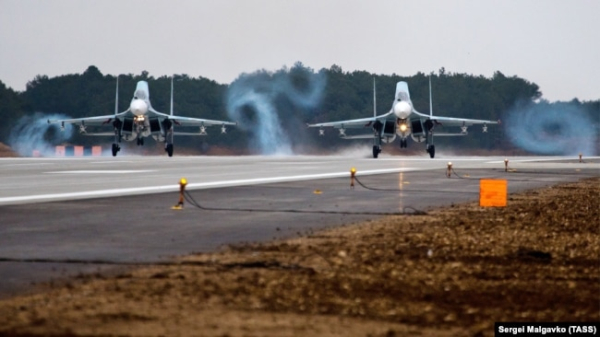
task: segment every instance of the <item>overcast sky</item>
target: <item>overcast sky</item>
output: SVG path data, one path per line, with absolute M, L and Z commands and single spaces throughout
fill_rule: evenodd
M 443 66 L 447 71 L 490 77 L 497 70 L 508 76 L 516 75 L 539 85 L 545 99 L 552 100 L 600 100 L 600 0 L 413 0 L 168 0 L 0 0 L 0 81 L 18 91 L 25 90 L 26 83 L 38 75 L 55 76 L 82 72 L 90 65 L 96 65 L 103 74 L 139 74 L 145 70 L 155 77 L 176 74 L 205 77 L 227 85 L 241 73 L 249 73 L 259 69 L 276 70 L 299 61 L 316 70 L 336 64 L 345 71 L 362 70 L 379 74 L 413 75 L 417 72 L 437 72 Z

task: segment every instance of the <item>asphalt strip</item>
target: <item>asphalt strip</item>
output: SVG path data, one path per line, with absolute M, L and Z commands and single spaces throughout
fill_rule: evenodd
M 143 187 L 112 189 L 90 191 L 63 193 L 8 197 L 0 198 L 0 205 L 7 204 L 30 202 L 42 202 L 73 199 L 81 199 L 116 196 L 133 195 L 151 193 L 156 193 L 175 192 L 179 190 L 179 184 L 169 184 L 171 185 Z M 187 183 L 187 189 L 202 189 L 263 184 L 309 180 L 337 178 L 349 176 L 350 172 L 334 172 L 330 173 L 314 174 L 277 177 L 231 180 L 220 181 L 201 183 Z M 416 171 L 420 168 L 395 168 L 393 169 L 384 169 L 359 171 L 355 174 L 359 176 Z M 79 174 L 82 172 L 74 171 L 54 171 L 49 173 Z M 119 173 L 130 173 L 128 171 Z

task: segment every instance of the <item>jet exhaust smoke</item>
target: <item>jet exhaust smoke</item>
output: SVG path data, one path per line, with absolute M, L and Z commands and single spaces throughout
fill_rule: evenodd
M 47 119 L 67 119 L 70 117 L 60 114 L 45 114 L 37 112 L 35 114 L 22 117 L 11 131 L 8 140 L 10 147 L 20 155 L 27 157 L 32 156 L 34 150 L 37 150 L 43 156 L 54 156 L 55 152 L 54 145 L 72 138 L 73 130 L 72 125 L 66 124 L 63 132 L 58 124 L 48 124 Z
M 575 103 L 558 103 L 550 104 L 542 102 L 535 104 L 519 104 L 507 113 L 507 117 L 504 122 L 506 133 L 513 144 L 527 151 L 538 154 L 553 155 L 576 155 L 580 153 L 587 155 L 596 155 L 597 128 L 592 117 L 583 109 Z
M 298 130 L 294 129 L 285 123 L 286 121 L 300 119 L 298 114 L 305 113 L 319 104 L 325 87 L 325 79 L 322 73 L 316 74 L 306 68 L 295 66 L 289 71 L 280 71 L 274 74 L 269 74 L 265 71 L 242 75 L 230 85 L 227 94 L 227 113 L 231 119 L 237 121 L 239 128 L 250 133 L 251 141 L 250 146 L 258 150 L 263 154 L 270 154 L 289 155 L 293 154 L 293 140 L 290 136 L 300 136 Z

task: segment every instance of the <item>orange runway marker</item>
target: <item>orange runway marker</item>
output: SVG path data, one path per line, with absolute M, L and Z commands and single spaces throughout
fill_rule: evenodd
M 480 207 L 505 207 L 507 204 L 507 180 L 487 179 L 480 179 Z

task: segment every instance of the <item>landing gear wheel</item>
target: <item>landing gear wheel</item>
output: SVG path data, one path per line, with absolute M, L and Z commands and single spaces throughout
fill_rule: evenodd
M 112 145 L 112 154 L 114 158 L 120 150 L 120 146 L 118 144 L 114 143 Z
M 400 142 L 400 148 L 407 148 L 407 140 L 405 139 L 401 139 Z
M 434 145 L 430 145 L 427 150 L 427 151 L 430 155 L 430 158 L 434 158 L 435 154 L 435 147 Z
M 144 138 L 140 138 L 139 142 L 140 140 L 140 146 L 143 146 L 144 144 Z
M 373 158 L 378 158 L 378 156 L 381 151 L 381 150 L 377 145 L 373 146 Z
M 173 152 L 173 144 L 167 144 L 165 148 L 165 150 L 170 158 L 171 156 L 172 158 Z

